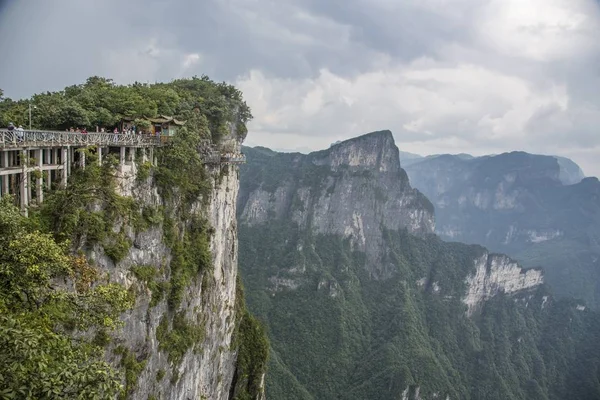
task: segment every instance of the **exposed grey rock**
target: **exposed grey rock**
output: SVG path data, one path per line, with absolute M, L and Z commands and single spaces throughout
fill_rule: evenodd
M 356 249 L 367 252 L 371 271 L 375 277 L 383 273 L 379 268 L 382 252 L 382 229 L 405 229 L 414 234 L 432 233 L 434 229 L 434 218 L 431 203 L 418 191 L 410 187 L 407 176 L 400 164 L 399 153 L 390 131 L 383 131 L 369 134 L 333 145 L 329 149 L 304 155 L 298 154 L 274 154 L 288 171 L 278 171 L 278 176 L 269 176 L 276 181 L 274 187 L 259 186 L 241 194 L 241 222 L 250 225 L 261 224 L 274 218 L 291 218 L 304 229 L 310 229 L 314 232 L 340 234 L 351 239 Z M 254 153 L 248 150 L 249 163 Z
M 116 265 L 105 255 L 101 246 L 96 246 L 89 255 L 93 262 L 110 275 L 111 279 L 136 290 L 138 294 L 135 307 L 123 316 L 124 326 L 118 330 L 115 344 L 121 344 L 135 353 L 138 360 L 146 359 L 147 363 L 138 380 L 136 390 L 128 398 L 145 400 L 154 395 L 158 399 L 206 399 L 225 400 L 229 398 L 235 369 L 237 355 L 232 340 L 235 324 L 236 279 L 238 270 L 236 208 L 239 180 L 237 167 L 229 166 L 227 173 L 222 174 L 219 168 L 213 171 L 213 186 L 204 215 L 214 229 L 210 242 L 213 266 L 212 270 L 204 272 L 208 277 L 200 276 L 186 288 L 180 309 L 189 321 L 203 325 L 205 329 L 204 341 L 192 350 L 188 350 L 180 364 L 173 365 L 169 362 L 167 353 L 160 350 L 156 332 L 162 318 L 169 313 L 164 299 L 156 306 L 150 307 L 151 292 L 131 272 L 131 266 L 143 265 L 162 269 L 170 263 L 170 250 L 164 245 L 162 226 L 156 226 L 137 234 L 131 229 L 126 230 L 133 243 L 128 255 Z M 137 165 L 132 162 L 121 167 L 119 174 L 119 190 L 121 194 L 133 197 L 145 206 L 158 206 L 164 204 L 150 178 L 142 184 L 136 183 Z M 113 362 L 119 362 L 120 357 L 108 355 Z M 158 381 L 159 371 L 165 376 Z M 199 201 L 195 209 L 200 210 L 201 206 Z
M 600 307 L 600 272 L 597 262 L 600 253 L 597 241 L 600 229 L 600 186 L 595 178 L 584 178 L 580 168 L 570 160 L 559 157 L 535 155 L 519 152 L 467 159 L 456 156 L 446 155 L 426 158 L 405 168 L 413 186 L 424 192 L 436 207 L 436 231 L 443 239 L 483 245 L 494 251 L 509 254 L 527 267 L 543 266 L 547 283 L 552 286 L 558 296 L 580 298 L 593 307 Z
M 466 278 L 467 292 L 462 301 L 469 307 L 467 312 L 470 316 L 474 311 L 480 307 L 483 302 L 501 292 L 508 294 L 519 292 L 537 287 L 543 283 L 543 275 L 541 270 L 537 269 L 524 270 L 517 263 L 506 256 L 500 255 L 486 253 L 474 262 L 476 268 L 475 272 Z
M 584 172 L 582 170 L 577 164 L 568 158 L 555 156 L 558 162 L 560 169 L 559 178 L 562 183 L 566 185 L 570 185 L 579 183 L 583 179 L 585 178 Z

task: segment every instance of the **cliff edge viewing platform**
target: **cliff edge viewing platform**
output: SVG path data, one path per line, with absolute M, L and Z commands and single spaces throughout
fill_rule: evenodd
M 166 146 L 172 137 L 166 136 L 144 134 L 97 132 L 86 133 L 32 130 L 18 130 L 0 130 L 0 197 L 6 195 L 14 195 L 25 213 L 31 200 L 43 201 L 45 191 L 50 190 L 54 184 L 65 186 L 73 168 L 85 168 L 85 153 L 78 150 L 93 146 L 100 162 L 107 155 L 112 154 L 118 157 L 120 165 L 132 164 L 136 154 L 141 155 L 141 160 L 157 165 L 154 148 Z M 218 148 L 207 140 L 198 150 L 203 163 L 210 166 L 245 164 L 246 159 L 244 154 L 237 152 L 229 152 Z
M 85 147 L 89 146 L 106 147 L 128 147 L 139 148 L 164 146 L 170 137 L 156 135 L 98 132 L 87 133 L 33 130 L 0 130 L 0 151 L 7 150 L 18 150 L 60 147 Z M 200 150 L 202 160 L 206 164 L 242 164 L 246 162 L 246 156 L 242 153 L 223 152 L 206 142 L 205 147 Z

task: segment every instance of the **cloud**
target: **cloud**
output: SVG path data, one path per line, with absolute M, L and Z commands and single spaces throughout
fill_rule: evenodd
M 214 78 L 239 84 L 255 116 L 247 143 L 287 149 L 318 149 L 336 141 L 373 130 L 392 129 L 401 149 L 424 154 L 442 152 L 496 153 L 515 149 L 570 156 L 583 165 L 588 173 L 600 175 L 600 166 L 593 161 L 600 156 L 600 73 L 597 68 L 600 63 L 600 6 L 596 0 L 284 0 L 172 0 L 93 1 L 89 0 L 26 0 L 7 3 L 0 17 L 0 51 L 12 61 L 0 63 L 0 85 L 10 97 L 25 96 L 37 91 L 58 89 L 96 74 L 111 77 L 120 82 L 170 80 L 177 77 L 205 73 Z
M 482 146 L 494 149 L 509 142 L 514 147 L 529 146 L 532 138 L 537 136 L 536 125 L 558 121 L 569 122 L 569 99 L 565 86 L 538 87 L 525 80 L 473 65 L 440 66 L 436 61 L 419 59 L 411 63 L 399 65 L 388 69 L 347 78 L 322 70 L 318 77 L 303 80 L 268 78 L 258 70 L 237 81 L 257 116 L 250 126 L 251 132 L 287 135 L 291 133 L 305 137 L 304 144 L 314 141 L 316 147 L 322 143 L 321 137 L 325 134 L 331 141 L 378 129 L 392 128 L 400 145 L 414 143 L 446 143 L 447 138 L 455 138 L 457 143 Z M 556 145 L 563 143 L 562 131 L 545 129 L 552 137 L 545 136 L 543 142 L 553 139 Z M 600 144 L 600 138 L 594 139 L 594 144 Z
M 599 26 L 597 6 L 588 0 L 495 0 L 490 2 L 482 14 L 482 18 L 477 24 L 477 29 L 483 42 L 491 48 L 507 56 L 514 57 L 521 57 L 538 61 L 552 61 L 584 56 L 589 52 L 598 49 L 596 38 Z
M 184 56 L 184 61 L 183 59 L 182 65 L 184 69 L 188 69 L 189 68 L 200 61 L 200 55 L 197 53 L 192 53 Z

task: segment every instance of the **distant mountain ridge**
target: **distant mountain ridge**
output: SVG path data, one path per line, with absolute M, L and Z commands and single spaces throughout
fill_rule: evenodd
M 404 166 L 412 184 L 426 195 L 434 204 L 436 212 L 436 231 L 443 239 L 479 244 L 510 255 L 529 266 L 541 265 L 545 268 L 547 281 L 559 295 L 584 299 L 590 306 L 600 307 L 600 244 L 600 201 L 598 196 L 600 186 L 595 178 L 584 178 L 581 169 L 571 160 L 559 157 L 535 155 L 522 152 L 513 152 L 492 156 L 479 157 L 467 160 L 451 155 L 443 155 L 432 157 Z
M 416 154 L 400 151 L 400 155 L 402 167 L 406 167 L 426 161 L 430 161 L 442 157 L 454 157 L 464 161 L 484 158 L 497 157 L 497 154 L 493 154 L 476 157 L 466 153 L 452 154 L 437 154 L 425 156 L 421 156 Z M 583 170 L 575 162 L 568 158 L 559 156 L 549 156 L 554 157 L 557 161 L 559 166 L 559 178 L 562 183 L 568 185 L 578 183 L 585 177 Z M 512 152 L 515 153 L 520 153 L 531 154 L 532 156 L 547 157 L 542 155 L 535 155 L 530 153 L 520 152 Z M 511 153 L 503 153 L 507 155 Z

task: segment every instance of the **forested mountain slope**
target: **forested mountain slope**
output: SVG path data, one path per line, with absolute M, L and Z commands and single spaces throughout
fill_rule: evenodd
M 555 157 L 534 155 L 521 152 L 514 152 L 468 160 L 457 156 L 445 155 L 421 160 L 406 167 L 412 185 L 422 191 L 434 203 L 436 211 L 436 232 L 444 239 L 484 245 L 495 251 L 504 252 L 516 258 L 527 266 L 543 266 L 546 272 L 547 281 L 557 295 L 581 298 L 590 306 L 599 307 L 600 300 L 600 184 L 596 178 L 581 179 L 580 169 L 570 160 Z M 564 182 L 578 182 L 569 185 Z
M 600 364 L 600 350 L 595 344 L 600 328 L 598 316 L 573 301 L 556 301 L 548 292 L 539 269 L 524 270 L 506 256 L 491 253 L 479 246 L 444 242 L 432 234 L 433 222 L 431 203 L 409 185 L 399 163 L 398 152 L 389 131 L 368 134 L 308 155 L 276 153 L 264 148 L 245 149 L 249 163 L 242 168 L 239 200 L 240 268 L 247 290 L 249 308 L 266 324 L 272 347 L 267 383 L 267 396 L 273 399 L 598 399 L 600 392 L 597 368 Z

